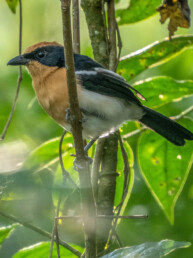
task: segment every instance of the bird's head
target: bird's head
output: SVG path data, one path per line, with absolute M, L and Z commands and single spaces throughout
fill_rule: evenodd
M 12 66 L 22 65 L 26 66 L 28 70 L 32 77 L 44 73 L 44 71 L 51 70 L 53 70 L 49 68 L 59 68 L 64 67 L 64 50 L 63 46 L 56 42 L 41 42 L 27 48 L 24 52 L 24 54 L 15 57 L 9 61 L 7 65 L 14 65 Z

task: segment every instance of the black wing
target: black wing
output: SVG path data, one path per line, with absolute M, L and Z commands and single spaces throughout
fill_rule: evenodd
M 119 75 L 108 70 L 103 68 L 95 68 L 95 69 L 88 71 L 89 70 L 76 71 L 76 74 L 81 81 L 84 88 L 91 91 L 105 95 L 113 97 L 118 97 L 123 99 L 129 102 L 135 103 L 139 105 L 141 105 L 140 101 L 138 99 L 133 93 L 130 88 L 131 88 L 135 91 L 137 91 L 130 86 L 131 85 L 128 85 L 126 81 L 120 76 Z M 141 94 L 137 92 L 138 95 Z

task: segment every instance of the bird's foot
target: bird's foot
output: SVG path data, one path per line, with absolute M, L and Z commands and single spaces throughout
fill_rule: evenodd
M 70 108 L 68 108 L 64 111 L 66 111 L 66 113 L 65 117 L 67 122 L 70 123 L 72 122 L 72 118 L 70 110 Z M 86 122 L 88 119 L 86 116 L 82 115 L 82 117 L 79 122 L 82 124 Z
M 68 108 L 65 110 L 66 112 L 65 118 L 68 123 L 71 123 L 71 117 L 70 108 Z
M 73 161 L 73 166 L 74 170 L 79 171 L 81 169 L 83 169 L 82 165 L 77 162 L 77 158 L 76 157 Z M 87 156 L 86 159 L 89 165 L 91 165 L 93 161 L 93 159 Z M 74 154 L 73 156 L 75 156 Z

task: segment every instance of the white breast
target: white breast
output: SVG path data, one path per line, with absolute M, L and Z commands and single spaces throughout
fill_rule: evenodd
M 139 106 L 133 103 L 129 104 L 125 101 L 119 98 L 106 96 L 88 90 L 82 89 L 78 91 L 80 107 L 87 111 L 91 113 L 97 114 L 100 116 L 87 116 L 85 121 L 83 123 L 83 134 L 84 138 L 91 138 L 96 137 L 100 135 L 108 134 L 110 132 L 114 131 L 120 127 L 120 125 L 129 120 L 136 120 L 140 119 L 143 115 L 143 109 Z M 104 116 L 104 119 L 100 118 Z

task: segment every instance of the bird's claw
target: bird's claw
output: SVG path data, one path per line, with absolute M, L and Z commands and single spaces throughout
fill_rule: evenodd
M 71 117 L 70 108 L 68 108 L 64 111 L 66 111 L 66 113 L 65 117 L 67 122 L 70 123 L 71 123 Z
M 76 157 L 73 161 L 73 166 L 74 170 L 78 171 L 79 170 L 84 168 L 79 164 L 78 165 L 77 159 Z M 86 158 L 89 165 L 91 165 L 93 161 L 93 159 L 87 156 Z
M 67 122 L 70 123 L 71 123 L 72 119 L 71 115 L 70 108 L 68 108 L 66 109 L 66 113 L 65 117 Z M 82 117 L 79 122 L 81 123 L 81 124 L 86 122 L 88 119 L 86 116 L 82 115 Z

